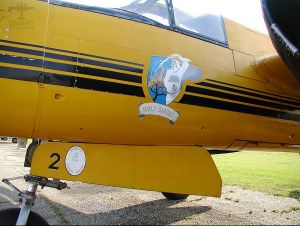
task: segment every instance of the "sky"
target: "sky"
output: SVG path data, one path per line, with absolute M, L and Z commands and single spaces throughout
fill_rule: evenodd
M 218 2 L 224 2 L 221 7 L 221 13 L 223 16 L 228 18 L 245 25 L 248 27 L 261 32 L 267 34 L 268 32 L 266 28 L 262 14 L 261 5 L 260 0 L 218 0 Z
M 209 9 L 213 9 L 214 11 L 219 13 L 225 17 L 245 25 L 250 28 L 261 32 L 267 34 L 267 30 L 264 23 L 261 10 L 260 0 L 172 0 L 174 6 L 181 9 L 185 9 L 195 15 L 195 16 L 201 12 Z M 83 4 L 106 7 L 123 7 L 134 0 L 63 0 L 70 2 L 75 2 Z M 147 0 L 141 0 L 142 2 Z M 160 0 L 158 1 L 164 1 Z
M 190 12 L 195 16 L 201 14 L 201 12 L 206 12 L 210 11 L 213 13 L 218 13 L 225 17 L 244 25 L 250 28 L 267 34 L 267 30 L 263 19 L 260 0 L 173 0 L 173 5 L 180 9 L 188 10 Z

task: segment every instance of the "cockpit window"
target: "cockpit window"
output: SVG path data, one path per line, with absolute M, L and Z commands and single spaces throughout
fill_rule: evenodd
M 187 35 L 205 40 L 223 46 L 227 46 L 227 42 L 223 19 L 220 15 L 218 9 L 224 5 L 224 0 L 48 0 L 50 3 L 60 5 L 67 7 L 76 8 L 88 11 L 110 15 L 140 22 L 152 25 L 179 32 Z
M 207 0 L 173 0 L 173 7 L 175 19 L 175 23 L 176 27 L 186 30 L 193 33 L 198 34 L 207 38 L 215 40 L 222 43 L 226 43 L 226 37 L 224 29 L 223 20 L 218 12 L 217 1 Z
M 110 0 L 112 1 L 106 0 L 64 0 L 64 2 L 68 2 L 87 6 L 92 7 L 97 7 L 116 10 L 122 10 L 131 13 L 137 14 L 146 17 L 164 25 L 169 26 L 169 14 L 167 5 L 165 0 Z

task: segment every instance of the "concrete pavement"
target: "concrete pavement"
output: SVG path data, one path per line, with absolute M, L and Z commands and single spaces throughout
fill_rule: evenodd
M 267 195 L 259 192 L 241 189 L 236 187 L 224 186 L 221 199 L 191 196 L 185 201 L 182 202 L 166 200 L 160 193 L 156 192 L 142 191 L 85 184 L 76 182 L 67 182 L 71 189 L 60 191 L 48 188 L 38 189 L 38 197 L 32 210 L 43 216 L 50 224 L 54 225 L 61 224 L 65 225 L 72 224 L 82 225 L 117 224 L 133 225 L 140 224 L 176 224 L 180 225 L 185 224 L 191 225 L 210 224 L 241 224 L 248 225 L 253 224 L 300 225 L 300 211 L 296 209 L 300 204 L 298 200 L 289 198 Z M 2 141 L 0 143 L 0 178 L 18 176 L 23 175 L 29 172 L 28 168 L 24 168 L 23 164 L 25 153 L 25 149 L 17 149 L 17 145 Z M 0 183 L 0 210 L 6 208 L 18 206 L 18 200 L 17 193 L 13 191 L 4 183 Z M 24 190 L 28 187 L 24 181 L 17 181 L 16 184 Z

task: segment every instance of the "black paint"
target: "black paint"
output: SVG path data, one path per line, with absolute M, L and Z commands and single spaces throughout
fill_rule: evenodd
M 105 92 L 130 95 L 142 97 L 145 97 L 142 87 L 139 86 L 135 86 L 124 84 L 109 82 L 100 80 L 96 80 L 79 77 L 77 77 L 75 87 L 77 87 L 83 89 L 87 89 Z
M 186 89 L 187 92 L 196 93 L 194 94 L 199 94 L 216 97 L 224 99 L 242 102 L 249 104 L 259 105 L 263 107 L 275 108 L 283 110 L 300 110 L 300 107 L 294 107 L 277 103 L 270 102 L 263 100 L 256 99 L 248 97 L 240 96 L 235 94 L 231 94 L 219 91 L 206 89 L 204 88 L 189 86 L 187 86 Z
M 179 103 L 187 104 L 192 105 L 211 108 L 231 111 L 249 114 L 262 116 L 282 119 L 296 121 L 300 121 L 300 115 L 272 110 L 256 107 L 241 104 L 233 103 L 225 101 L 211 99 L 202 97 L 198 97 L 185 94 Z
M 243 87 L 241 86 L 228 83 L 215 80 L 211 79 L 205 79 L 208 81 L 214 82 L 216 83 L 223 84 L 233 87 L 240 88 L 248 90 L 257 92 L 267 94 L 273 96 L 279 97 L 280 98 L 284 98 L 289 100 L 298 101 L 298 104 L 300 104 L 300 99 L 296 99 L 292 97 L 282 95 L 278 95 L 273 93 L 264 92 L 259 90 L 251 89 L 252 88 Z

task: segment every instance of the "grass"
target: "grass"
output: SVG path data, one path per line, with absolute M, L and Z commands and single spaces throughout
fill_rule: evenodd
M 296 211 L 300 211 L 300 206 L 292 206 L 294 207 L 290 207 L 289 209 L 281 211 L 281 213 L 288 213 Z
M 55 213 L 59 218 L 63 224 L 68 225 L 70 225 L 70 223 L 68 219 L 67 219 L 65 214 L 63 210 L 62 208 L 61 210 L 61 208 L 57 206 L 46 197 L 41 194 L 40 194 L 49 205 L 50 207 Z
M 246 152 L 240 152 L 227 154 L 213 155 L 213 158 L 221 175 L 223 180 L 223 184 L 238 186 L 244 188 L 257 190 L 269 193 L 269 194 L 292 197 L 300 200 L 300 156 L 298 153 L 260 152 Z

